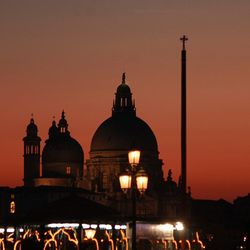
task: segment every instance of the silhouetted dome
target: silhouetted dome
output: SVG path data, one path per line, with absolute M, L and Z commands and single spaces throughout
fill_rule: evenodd
M 42 163 L 57 163 L 61 162 L 72 163 L 83 163 L 83 151 L 81 145 L 74 139 L 69 135 L 61 134 L 60 134 L 54 139 L 50 139 L 46 141 L 46 145 L 43 149 L 42 156 Z
M 117 93 L 120 95 L 130 95 L 131 93 L 130 87 L 125 83 L 121 84 L 117 87 Z
M 83 163 L 83 150 L 81 146 L 75 139 L 70 136 L 70 132 L 68 130 L 68 124 L 65 118 L 65 114 L 63 110 L 59 123 L 57 128 L 55 120 L 52 123 L 52 125 L 49 130 L 49 139 L 45 141 L 46 144 L 43 150 L 42 155 L 42 161 L 43 165 L 47 163 L 62 163 L 64 162 L 69 164 L 74 163 Z
M 121 113 L 114 115 L 103 122 L 96 131 L 93 137 L 91 144 L 91 151 L 122 150 L 128 150 L 134 147 L 141 150 L 148 151 L 154 151 L 158 152 L 158 148 L 156 139 L 150 127 L 141 119 L 132 114 Z
M 37 136 L 38 129 L 34 122 L 34 120 L 35 119 L 31 118 L 29 125 L 28 125 L 26 130 L 27 134 L 27 136 Z
M 96 151 L 114 151 L 125 150 L 127 151 L 133 148 L 145 151 L 153 151 L 158 155 L 158 148 L 156 139 L 150 127 L 141 119 L 136 116 L 135 107 L 134 103 L 132 100 L 132 94 L 129 87 L 126 83 L 126 77 L 124 72 L 122 78 L 122 82 L 117 88 L 113 105 L 112 116 L 103 122 L 96 131 L 92 139 L 91 146 L 91 152 Z

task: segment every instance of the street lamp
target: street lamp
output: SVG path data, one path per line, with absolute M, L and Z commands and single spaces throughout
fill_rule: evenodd
M 140 194 L 142 194 L 146 191 L 148 184 L 148 176 L 144 169 L 141 168 L 136 174 L 136 181 L 137 189 L 139 190 Z
M 121 188 L 125 194 L 126 192 L 127 194 L 127 190 L 131 188 L 132 177 L 129 171 L 127 170 L 126 170 L 119 175 L 119 180 Z
M 139 164 L 140 160 L 140 151 L 138 150 L 132 150 L 134 151 L 129 151 L 128 155 L 128 159 L 131 166 L 133 167 L 133 166 L 135 167 Z
M 130 188 L 132 192 L 132 250 L 136 250 L 136 192 L 137 190 L 142 194 L 146 191 L 148 183 L 148 176 L 143 168 L 137 169 L 140 159 L 140 151 L 138 150 L 133 150 L 128 153 L 128 158 L 130 166 L 130 170 L 127 170 L 119 175 L 119 180 L 121 188 L 125 194 Z

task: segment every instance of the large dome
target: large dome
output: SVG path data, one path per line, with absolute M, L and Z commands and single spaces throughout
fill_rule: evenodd
M 154 134 L 149 126 L 141 119 L 136 116 L 135 105 L 132 99 L 132 94 L 130 88 L 125 81 L 125 73 L 123 73 L 122 82 L 117 88 L 113 105 L 112 116 L 106 120 L 99 126 L 94 135 L 92 139 L 91 146 L 91 152 L 104 151 L 127 151 L 133 148 L 145 151 L 153 151 L 158 154 L 158 148 L 156 139 Z
M 92 139 L 90 150 L 90 159 L 87 160 L 86 165 L 86 176 L 92 180 L 92 190 L 98 190 L 101 192 L 104 190 L 112 195 L 111 193 L 120 192 L 120 187 L 118 177 L 121 172 L 128 168 L 128 151 L 135 149 L 141 150 L 140 165 L 147 173 L 149 177 L 149 189 L 152 189 L 155 185 L 156 189 L 163 180 L 162 162 L 159 158 L 158 146 L 156 138 L 153 132 L 147 123 L 136 116 L 135 102 L 132 98 L 131 88 L 126 83 L 125 72 L 122 77 L 122 83 L 116 88 L 115 98 L 113 102 L 112 115 L 101 124 L 96 130 Z
M 150 127 L 142 120 L 134 115 L 128 114 L 118 114 L 109 118 L 102 123 L 96 131 L 93 137 L 91 144 L 91 151 L 97 151 L 116 150 L 128 150 L 134 147 L 141 150 L 146 151 L 158 151 L 157 141 Z

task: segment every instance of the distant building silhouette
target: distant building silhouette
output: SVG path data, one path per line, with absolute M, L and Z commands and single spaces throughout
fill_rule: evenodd
M 128 158 L 128 152 L 135 148 L 141 151 L 140 167 L 144 168 L 149 176 L 149 187 L 144 198 L 138 200 L 137 212 L 138 216 L 155 218 L 160 217 L 164 217 L 174 219 L 180 218 L 181 214 L 181 189 L 173 179 L 171 169 L 169 172 L 167 181 L 163 177 L 163 164 L 159 156 L 157 141 L 155 136 L 148 124 L 136 115 L 136 109 L 130 88 L 126 82 L 125 73 L 123 73 L 121 82 L 118 86 L 115 95 L 112 111 L 112 116 L 103 122 L 97 129 L 92 139 L 90 151 L 90 158 L 86 160 L 86 173 L 83 172 L 84 156 L 83 150 L 81 146 L 75 139 L 71 137 L 64 111 L 63 111 L 58 125 L 54 119 L 52 125 L 49 129 L 49 138 L 45 141 L 45 145 L 42 151 L 42 158 L 41 167 L 39 162 L 40 154 L 40 137 L 38 137 L 38 130 L 33 118 L 27 128 L 27 135 L 24 139 L 24 167 L 25 171 L 24 186 L 37 187 L 41 186 L 82 188 L 96 193 L 101 196 L 106 197 L 107 205 L 115 208 L 124 216 L 128 216 L 131 212 L 131 203 L 127 202 L 120 188 L 118 175 L 129 167 Z

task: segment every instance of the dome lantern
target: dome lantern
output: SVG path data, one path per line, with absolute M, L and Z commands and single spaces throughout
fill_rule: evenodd
M 63 109 L 62 113 L 61 118 L 58 124 L 59 133 L 69 133 L 68 128 L 68 124 L 66 119 L 65 118 L 65 113 Z
M 33 116 L 30 120 L 29 126 L 28 124 L 26 131 L 27 135 L 27 136 L 36 137 L 38 132 L 37 126 L 36 125 L 34 121 L 34 120 Z
M 115 99 L 113 104 L 112 115 L 113 115 L 123 112 L 121 113 L 127 112 L 125 113 L 130 113 L 134 115 L 135 115 L 135 106 L 133 101 L 132 100 L 132 94 L 130 88 L 126 83 L 126 76 L 124 72 L 122 75 L 122 80 L 121 84 L 117 87 L 117 90 L 115 95 Z

